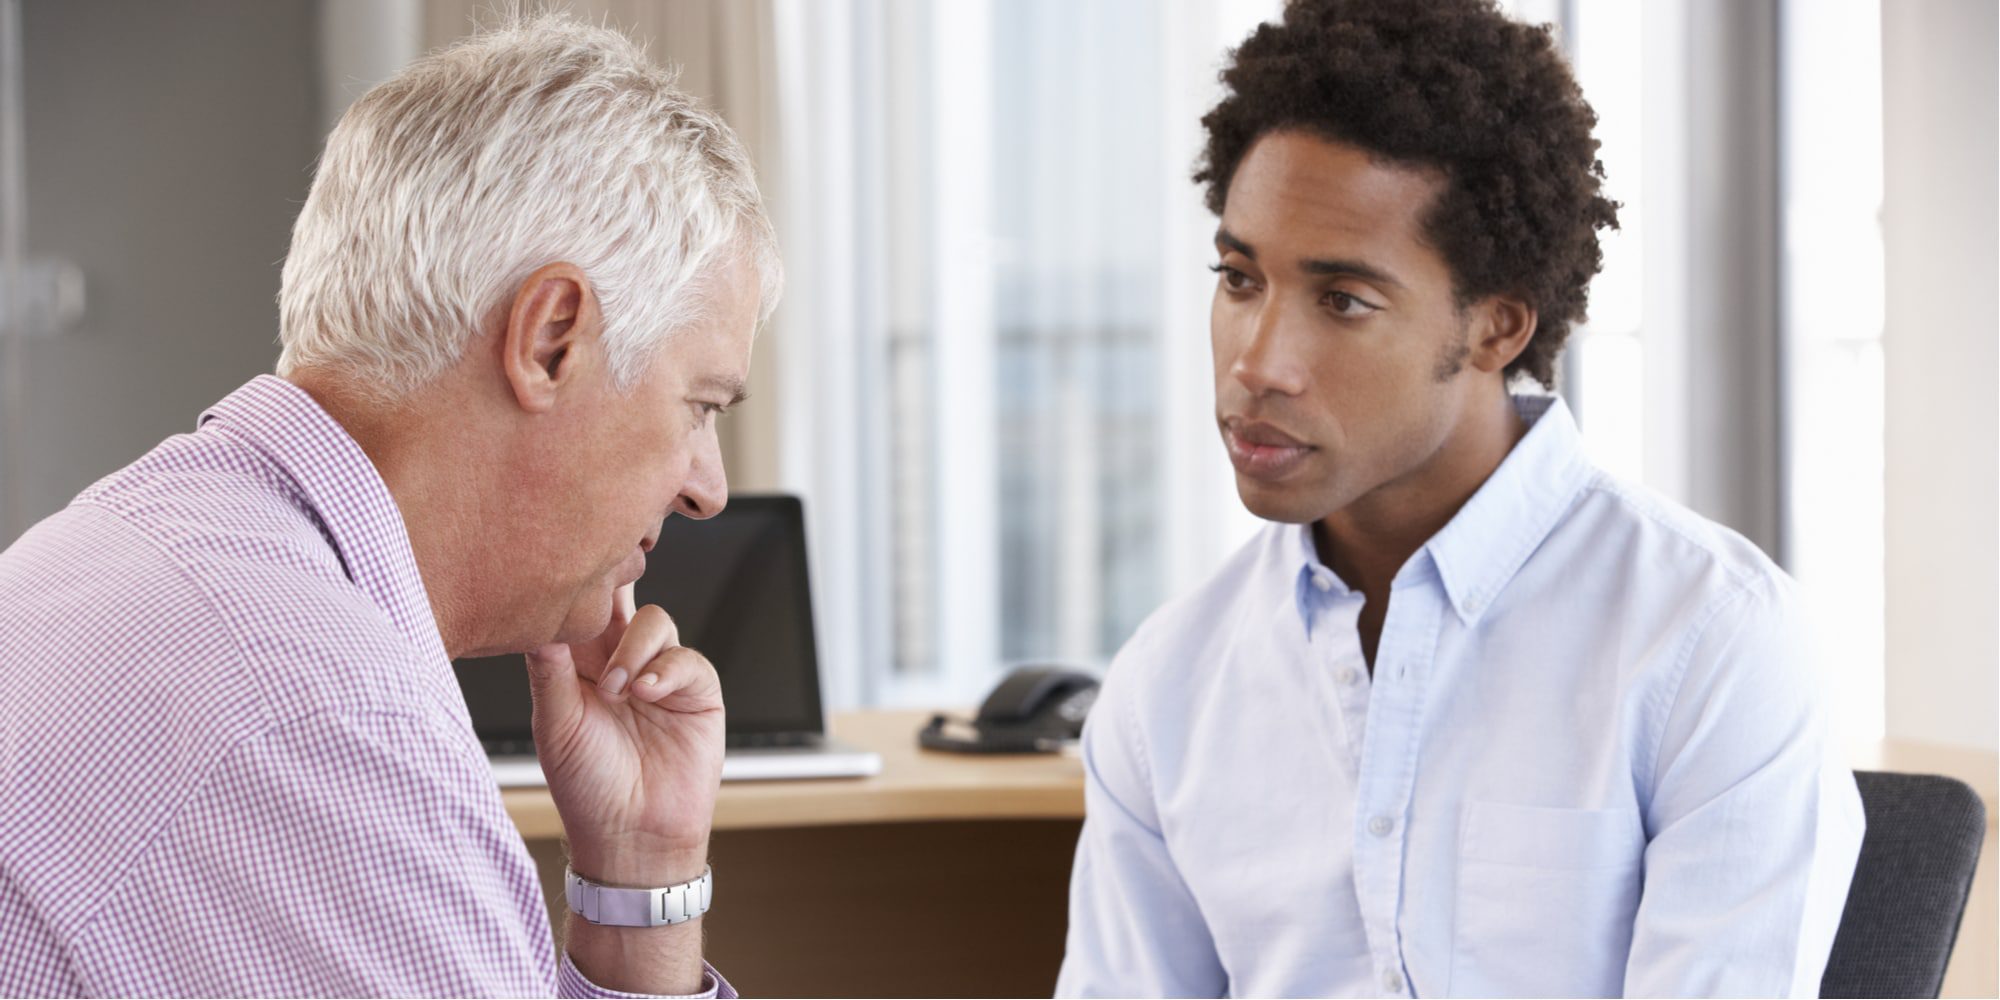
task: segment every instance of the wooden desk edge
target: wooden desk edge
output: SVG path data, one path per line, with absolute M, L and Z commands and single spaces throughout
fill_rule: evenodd
M 794 801 L 773 795 L 741 800 L 719 800 L 713 828 L 718 831 L 856 825 L 874 823 L 931 822 L 962 820 L 1082 820 L 1083 804 L 1080 788 L 1073 794 L 1057 789 L 996 791 L 991 789 L 970 788 L 962 789 L 923 789 L 857 790 L 851 795 L 810 794 Z M 543 788 L 503 789 L 503 805 L 525 840 L 561 839 L 562 825 L 552 800 Z

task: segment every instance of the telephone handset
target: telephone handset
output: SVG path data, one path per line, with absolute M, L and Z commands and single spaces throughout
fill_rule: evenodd
M 919 734 L 919 745 L 929 749 L 976 753 L 1010 753 L 1055 752 L 1080 737 L 1085 718 L 1096 697 L 1099 682 L 1089 674 L 1054 666 L 1027 666 L 1014 669 L 983 702 L 975 719 L 968 721 L 938 713 Z

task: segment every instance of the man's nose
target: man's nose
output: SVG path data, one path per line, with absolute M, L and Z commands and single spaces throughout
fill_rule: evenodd
M 1297 337 L 1296 323 L 1286 320 L 1282 306 L 1272 298 L 1259 309 L 1246 332 L 1230 368 L 1230 376 L 1255 396 L 1275 394 L 1293 396 L 1303 393 L 1307 383 L 1306 366 L 1295 348 Z
M 680 492 L 673 505 L 674 510 L 689 518 L 704 519 L 712 517 L 721 512 L 727 504 L 727 484 L 726 473 L 716 437 L 711 433 L 702 436 L 702 440 Z

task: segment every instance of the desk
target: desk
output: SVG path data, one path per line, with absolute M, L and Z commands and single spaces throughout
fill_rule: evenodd
M 1080 820 L 1083 815 L 1083 781 L 1080 761 L 1070 756 L 957 755 L 926 752 L 917 747 L 916 735 L 931 713 L 911 711 L 876 711 L 838 714 L 830 722 L 835 739 L 882 755 L 883 772 L 872 778 L 724 783 L 716 805 L 714 830 L 723 831 L 862 824 L 971 820 Z M 545 789 L 513 789 L 502 792 L 508 811 L 527 839 L 561 837 L 561 822 Z
M 831 721 L 835 737 L 883 755 L 883 772 L 874 778 L 724 784 L 717 801 L 713 847 L 722 904 L 706 921 L 706 953 L 746 994 L 771 996 L 1047 996 L 1053 987 L 1065 932 L 1068 872 L 1083 811 L 1082 764 L 1066 756 L 988 757 L 934 754 L 918 749 L 914 735 L 929 713 L 887 711 L 840 714 Z M 1854 768 L 1944 774 L 1968 782 L 1987 803 L 1989 825 L 1986 844 L 1943 996 L 1996 996 L 1996 935 L 2000 935 L 1995 874 L 1996 786 L 2000 770 L 1993 753 L 1894 741 L 1849 748 Z M 561 826 L 545 790 L 504 791 L 503 800 L 539 863 L 556 928 L 561 929 Z
M 747 996 L 1048 996 L 1054 988 L 1066 927 L 1068 875 L 1083 814 L 1082 762 L 1071 756 L 954 755 L 922 751 L 915 742 L 927 712 L 883 711 L 836 715 L 830 724 L 833 737 L 883 756 L 882 774 L 871 778 L 725 783 L 718 796 L 711 849 L 718 885 L 718 907 L 705 921 L 705 954 Z M 558 935 L 562 921 L 560 822 L 545 789 L 504 790 L 503 800 L 535 856 Z

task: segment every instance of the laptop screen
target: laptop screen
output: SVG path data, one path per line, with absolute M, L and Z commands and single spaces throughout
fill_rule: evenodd
M 674 618 L 683 644 L 700 651 L 715 665 L 722 683 L 730 743 L 783 742 L 782 736 L 821 733 L 823 720 L 806 558 L 802 506 L 796 496 L 742 495 L 731 497 L 723 513 L 705 521 L 669 517 L 634 592 L 638 605 L 658 604 Z M 460 659 L 454 665 L 478 735 L 493 752 L 533 752 L 530 734 L 531 699 L 521 656 Z

